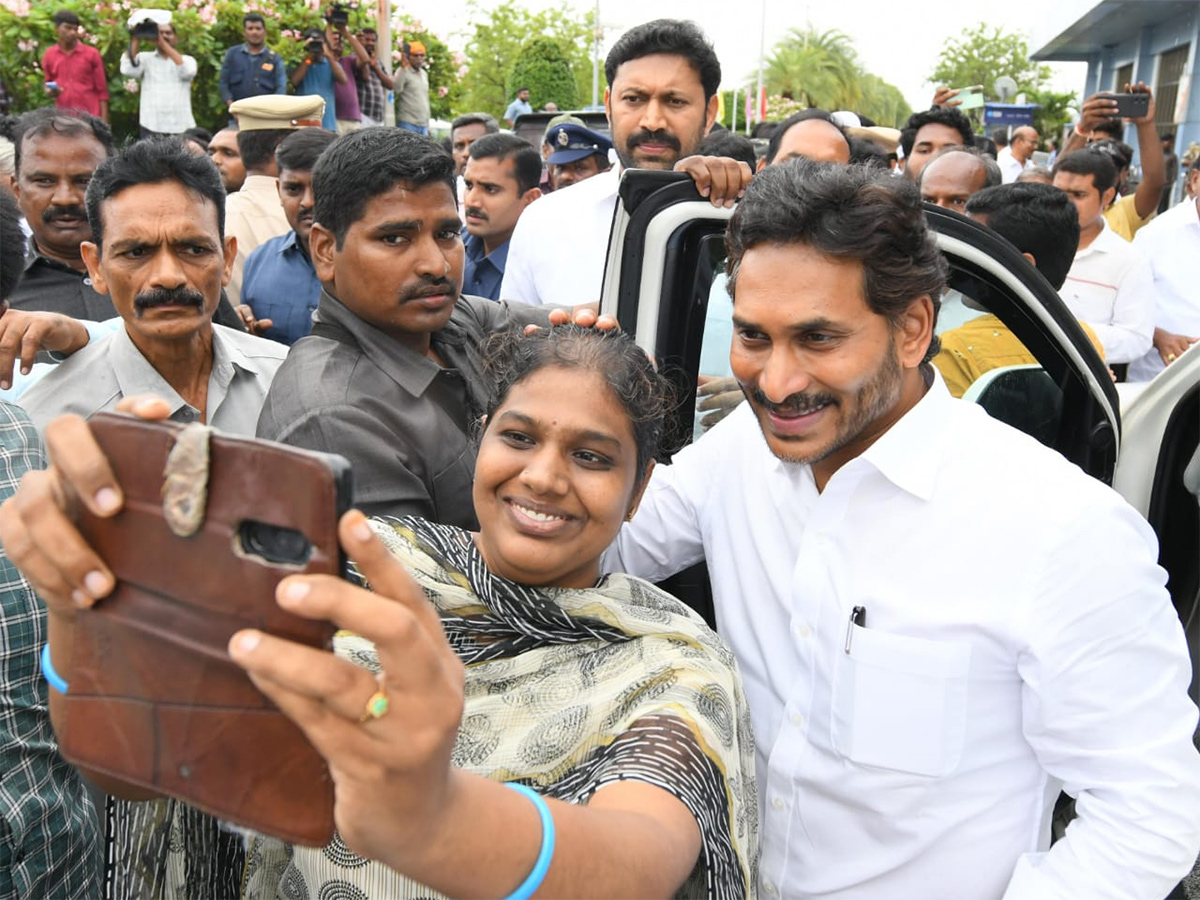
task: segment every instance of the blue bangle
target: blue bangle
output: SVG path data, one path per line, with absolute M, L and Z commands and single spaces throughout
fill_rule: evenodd
M 555 823 L 548 806 L 541 795 L 526 785 L 515 782 L 507 782 L 505 786 L 524 795 L 532 801 L 537 809 L 542 828 L 542 841 L 539 853 L 532 870 L 526 878 L 505 900 L 528 900 L 540 887 L 549 869 L 555 846 Z
M 49 686 L 62 695 L 68 694 L 68 683 L 58 674 L 53 665 L 51 659 L 50 647 L 47 642 L 43 648 L 40 659 L 42 673 Z

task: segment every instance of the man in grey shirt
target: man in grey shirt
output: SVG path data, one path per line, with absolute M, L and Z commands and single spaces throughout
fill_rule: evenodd
M 169 142 L 140 142 L 102 163 L 91 178 L 85 201 L 94 241 L 82 242 L 81 251 L 96 290 L 110 297 L 125 326 L 108 337 L 88 344 L 21 397 L 21 403 L 40 430 L 55 416 L 70 412 L 85 416 L 114 407 L 123 396 L 141 393 L 155 393 L 171 404 L 174 421 L 204 422 L 234 434 L 252 434 L 269 385 L 286 352 L 286 347 L 211 322 L 232 267 L 235 243 L 223 235 L 223 190 L 218 173 L 208 160 Z
M 395 90 L 397 102 L 397 124 L 400 128 L 425 135 L 429 134 L 428 124 L 430 115 L 429 84 L 428 71 L 425 67 L 426 49 L 423 43 L 415 41 L 409 44 L 396 78 Z
M 354 468 L 354 504 L 369 515 L 419 515 L 440 523 L 476 528 L 471 489 L 476 449 L 469 435 L 483 409 L 488 385 L 481 366 L 480 342 L 490 333 L 514 324 L 545 324 L 550 320 L 545 308 L 514 306 L 460 295 L 464 254 L 455 196 L 454 162 L 431 140 L 401 129 L 366 129 L 344 136 L 328 148 L 313 169 L 315 215 L 308 243 L 317 276 L 326 288 L 319 301 L 312 334 L 296 342 L 271 388 L 258 425 L 258 437 L 345 456 Z

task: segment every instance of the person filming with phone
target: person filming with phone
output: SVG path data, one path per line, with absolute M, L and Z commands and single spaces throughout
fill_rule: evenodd
M 191 88 L 197 73 L 197 62 L 192 56 L 180 54 L 177 49 L 178 37 L 169 19 L 170 12 L 152 19 L 147 10 L 130 18 L 131 35 L 128 50 L 121 58 L 120 71 L 123 76 L 141 80 L 139 119 L 141 137 L 181 134 L 196 125 L 191 106 Z M 141 40 L 153 41 L 155 50 L 138 52 Z M 161 23 L 157 18 L 167 18 Z

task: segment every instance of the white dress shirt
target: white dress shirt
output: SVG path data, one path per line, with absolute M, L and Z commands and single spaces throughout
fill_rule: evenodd
M 536 305 L 548 305 L 569 308 L 579 304 L 599 301 L 610 234 L 620 179 L 619 166 L 614 165 L 610 170 L 544 196 L 522 212 L 512 236 L 500 294 L 501 299 Z
M 192 56 L 182 54 L 182 66 L 155 51 L 136 53 L 136 63 L 130 60 L 128 52 L 122 54 L 119 68 L 123 76 L 141 79 L 139 115 L 139 125 L 151 131 L 164 134 L 180 134 L 195 126 L 191 103 L 191 87 L 197 72 L 197 62 Z
M 1146 256 L 1152 273 L 1156 298 L 1154 325 L 1170 333 L 1193 337 L 1200 336 L 1200 218 L 1197 201 L 1187 198 L 1140 229 L 1134 237 L 1134 246 Z M 1130 365 L 1129 381 L 1148 381 L 1165 367 L 1157 350 L 1152 347 L 1143 357 Z
M 705 558 L 711 575 L 719 631 L 737 654 L 756 730 L 758 784 L 763 821 L 759 895 L 764 897 L 980 900 L 984 898 L 1160 898 L 1190 869 L 1200 847 L 1200 759 L 1191 741 L 1198 714 L 1187 695 L 1191 669 L 1182 630 L 1165 589 L 1152 529 L 1117 494 L 1041 444 L 949 395 L 938 376 L 924 398 L 866 451 L 840 468 L 819 494 L 809 465 L 782 462 L 770 452 L 751 408 L 744 403 L 706 436 L 656 468 L 639 510 L 605 557 L 605 567 L 657 579 Z M 1048 854 L 1050 809 L 1062 785 L 1077 796 L 1080 817 Z M 865 608 L 864 626 L 850 624 L 855 606 Z
M 1002 174 L 1002 183 L 1010 183 L 1015 182 L 1025 168 L 1026 164 L 1015 158 L 1011 151 L 1011 147 L 1006 147 L 997 153 L 997 162 Z
M 1153 337 L 1155 300 L 1153 276 L 1143 254 L 1118 234 L 1102 219 L 1102 230 L 1089 246 L 1077 252 L 1073 264 L 1059 293 L 1064 302 L 1075 317 L 1085 322 L 1093 329 L 1104 348 L 1106 363 L 1129 363 L 1142 357 L 1150 347 Z

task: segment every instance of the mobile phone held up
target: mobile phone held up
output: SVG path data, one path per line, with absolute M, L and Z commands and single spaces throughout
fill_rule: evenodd
M 1117 105 L 1117 116 L 1124 118 L 1142 118 L 1146 116 L 1149 110 L 1150 95 L 1142 92 L 1129 93 L 1101 92 L 1098 97 L 1115 101 Z
M 959 88 L 956 97 L 960 102 L 958 108 L 962 110 L 978 109 L 984 105 L 984 90 L 983 85 L 975 85 L 966 87 Z
M 333 834 L 332 783 L 324 761 L 296 726 L 271 703 L 228 656 L 227 643 L 235 632 L 248 627 L 314 647 L 329 647 L 334 625 L 294 616 L 277 605 L 274 592 L 281 579 L 294 574 L 342 574 L 344 567 L 336 526 L 351 500 L 349 465 L 343 458 L 215 432 L 198 425 L 188 427 L 102 413 L 91 418 L 92 431 L 126 497 L 124 508 L 110 519 L 80 513 L 79 530 L 112 569 L 118 584 L 110 596 L 76 615 L 61 742 L 62 755 L 80 766 L 185 801 L 217 817 L 300 844 L 322 847 Z

